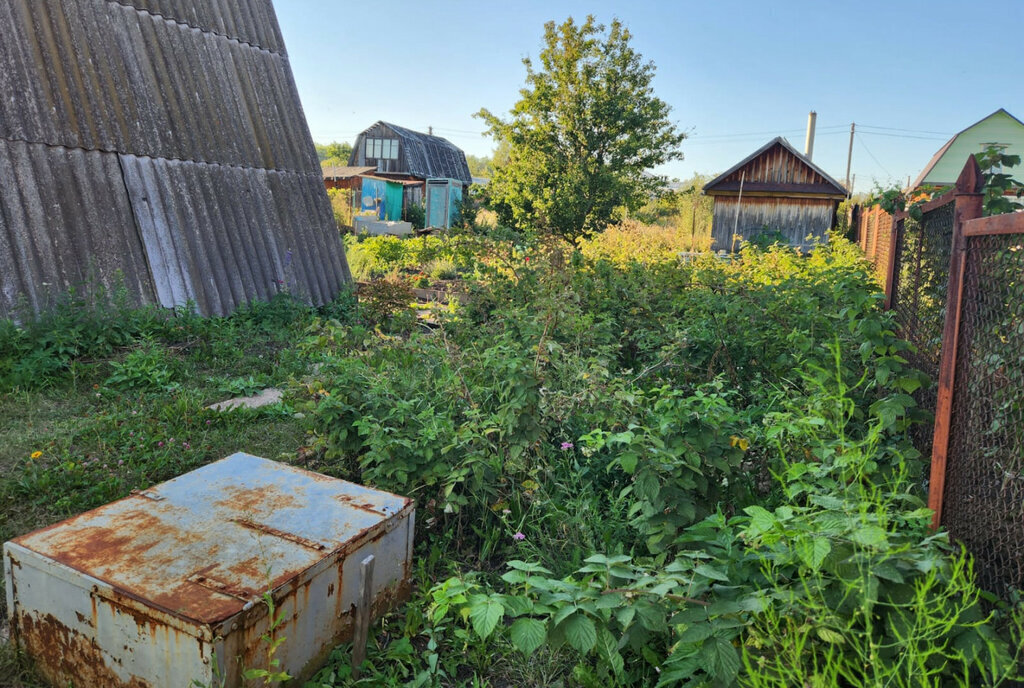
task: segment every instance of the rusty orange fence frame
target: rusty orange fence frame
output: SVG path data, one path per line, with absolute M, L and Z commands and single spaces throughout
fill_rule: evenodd
M 957 353 L 964 295 L 963 280 L 967 251 L 965 232 L 968 224 L 983 223 L 995 218 L 982 218 L 983 196 L 981 192 L 982 175 L 975 158 L 971 156 L 964 168 L 953 192 L 954 218 L 945 321 L 943 331 L 929 483 L 929 507 L 933 512 L 932 526 L 936 529 L 942 524 L 942 510 L 945 487 L 954 393 L 955 389 Z
M 935 414 L 931 432 L 926 427 L 913 443 L 931 459 L 928 489 L 928 505 L 933 512 L 932 528 L 945 527 L 972 548 L 980 576 L 988 577 L 989 590 L 1020 588 L 1024 582 L 1024 566 L 1010 564 L 1024 548 L 1024 534 L 1019 521 L 1021 513 L 1003 505 L 980 506 L 973 503 L 983 482 L 965 487 L 964 476 L 987 475 L 987 457 L 998 447 L 974 441 L 988 407 L 987 384 L 1011 385 L 1001 368 L 998 377 L 981 365 L 987 358 L 985 346 L 1006 346 L 1017 352 L 1022 345 L 1017 341 L 979 340 L 979 313 L 1018 307 L 1016 292 L 1008 297 L 1007 284 L 987 281 L 980 276 L 997 259 L 1007 266 L 998 246 L 1012 246 L 1011 251 L 1024 249 L 1024 212 L 982 218 L 984 176 L 971 155 L 952 190 L 920 207 L 921 215 L 902 212 L 889 216 L 877 208 L 861 209 L 857 224 L 860 244 L 885 287 L 885 308 L 895 311 L 901 335 L 919 346 L 925 357 L 917 362 L 939 379 L 933 393 L 920 398 L 923 407 Z M 988 539 L 979 540 L 979 529 L 1004 528 L 1013 533 L 1000 535 L 1008 544 L 992 552 Z M 1024 274 L 1018 257 L 1005 268 L 1015 286 Z M 1019 443 L 1006 455 L 1021 461 Z M 944 295 L 944 313 L 935 307 Z M 1005 241 L 995 239 L 996 235 L 1011 236 Z M 1015 493 L 1007 498 L 1012 502 L 1019 496 Z M 1020 323 L 1013 321 L 1015 333 Z
M 934 511 L 933 528 L 941 525 L 942 506 L 948 454 L 952 405 L 956 374 L 956 349 L 963 295 L 962 281 L 966 252 L 965 232 L 969 222 L 973 232 L 994 230 L 977 229 L 982 213 L 982 191 L 983 176 L 974 157 L 970 155 L 953 189 L 918 207 L 923 216 L 953 202 L 954 210 L 950 270 L 947 288 L 947 305 L 943 330 L 933 437 L 929 486 L 929 507 Z M 909 212 L 901 211 L 891 215 L 876 207 L 862 210 L 858 224 L 861 246 L 884 283 L 886 310 L 893 310 L 898 267 L 899 240 L 904 231 Z M 1008 220 L 999 217 L 984 219 L 985 227 L 1006 227 Z M 883 223 L 889 226 L 884 230 L 880 229 Z

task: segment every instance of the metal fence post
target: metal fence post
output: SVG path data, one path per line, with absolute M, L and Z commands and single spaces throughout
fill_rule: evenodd
M 956 184 L 953 230 L 945 319 L 943 331 L 931 463 L 928 506 L 933 512 L 932 528 L 936 529 L 942 524 L 942 503 L 944 494 L 952 409 L 955 386 L 958 339 L 963 295 L 963 276 L 966 259 L 966 241 L 964 235 L 964 222 L 981 217 L 983 206 L 982 186 L 983 176 L 976 160 L 972 154 L 966 163 Z

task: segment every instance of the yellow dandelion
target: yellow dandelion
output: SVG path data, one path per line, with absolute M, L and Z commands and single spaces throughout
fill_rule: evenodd
M 43 456 L 43 452 L 37 450 L 30 455 L 30 458 L 34 460 L 39 458 Z

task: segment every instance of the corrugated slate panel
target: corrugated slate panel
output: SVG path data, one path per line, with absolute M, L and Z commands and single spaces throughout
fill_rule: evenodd
M 125 182 L 147 254 L 159 303 L 169 308 L 193 301 L 201 313 L 224 315 L 252 299 L 266 300 L 285 290 L 317 305 L 328 301 L 350 277 L 334 235 L 322 232 L 323 224 L 332 220 L 323 216 L 319 199 L 324 187 L 320 176 L 130 156 L 122 156 Z
M 284 46 L 271 0 L 106 0 L 146 11 L 183 24 L 275 52 L 284 52 Z
M 89 280 L 109 286 L 119 268 L 137 300 L 177 306 L 192 300 L 204 314 L 226 314 L 252 299 L 266 299 L 285 289 L 318 304 L 328 301 L 350 277 L 271 2 L 263 0 L 0 0 L 0 262 L 0 315 L 9 314 L 21 298 L 33 310 L 45 309 L 51 294 Z
M 140 301 L 152 301 L 154 293 L 140 239 L 136 231 L 117 156 L 113 154 L 0 140 L 0 317 L 23 315 L 20 310 L 39 311 L 52 305 L 55 298 L 72 287 L 93 289 L 99 284 L 109 291 L 123 286 Z
M 286 56 L 272 52 L 111 0 L 8 0 L 0 4 L 0 56 L 6 68 L 0 70 L 0 137 L 148 156 L 299 171 L 319 170 L 315 150 L 299 132 L 309 135 Z M 236 1 L 220 0 L 211 6 L 235 7 L 238 17 L 260 17 L 273 10 L 262 0 Z M 153 2 L 149 4 L 189 6 L 194 3 Z M 264 10 L 241 11 L 248 5 Z M 226 11 L 220 15 L 225 21 L 233 15 Z

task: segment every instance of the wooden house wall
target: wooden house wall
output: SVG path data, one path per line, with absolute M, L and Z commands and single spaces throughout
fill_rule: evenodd
M 424 200 L 424 190 L 425 184 L 419 184 L 417 185 L 405 185 L 403 191 L 403 211 L 407 210 L 410 206 L 417 205 L 423 206 Z
M 712 251 L 731 251 L 738 247 L 738 243 L 733 244 L 734 233 L 748 240 L 765 231 L 779 231 L 792 246 L 807 249 L 813 245 L 814 239 L 808 240 L 808 235 L 824 242 L 827 232 L 833 224 L 838 201 L 830 199 L 744 196 L 740 205 L 736 196 L 716 196 L 713 212 Z
M 382 123 L 378 123 L 358 135 L 353 147 L 353 151 L 349 164 L 355 166 L 375 166 L 378 172 L 394 174 L 409 174 L 408 159 L 405 140 L 389 127 Z M 393 139 L 398 141 L 398 150 L 397 159 L 380 159 L 367 157 L 365 153 L 365 138 Z
M 358 176 L 352 176 L 354 177 L 340 178 L 332 178 L 328 177 L 324 179 L 324 184 L 327 189 L 345 189 L 357 191 L 361 189 L 361 184 L 362 178 Z
M 732 190 L 733 185 L 738 190 L 741 177 L 744 191 L 754 191 L 758 184 L 770 184 L 774 186 L 781 184 L 794 184 L 827 185 L 828 192 L 835 193 L 837 189 L 804 162 L 780 145 L 774 145 L 761 155 L 723 179 L 715 187 L 722 190 Z M 804 193 L 813 192 L 809 189 L 802 189 Z

